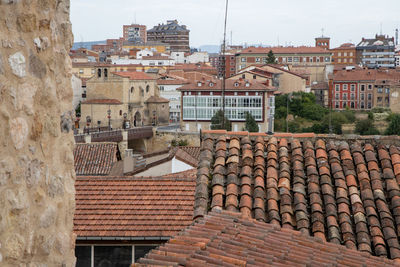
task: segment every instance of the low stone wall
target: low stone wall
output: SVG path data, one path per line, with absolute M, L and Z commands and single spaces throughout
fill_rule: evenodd
M 200 137 L 199 133 L 182 132 L 164 131 L 156 131 L 154 136 L 153 137 L 153 138 L 147 140 L 147 153 L 155 152 L 158 151 L 168 149 L 171 145 L 172 140 L 180 141 L 181 140 L 185 140 L 188 142 L 188 146 L 200 146 Z

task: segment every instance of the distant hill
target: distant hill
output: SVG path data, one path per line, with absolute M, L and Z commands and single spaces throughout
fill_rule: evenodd
M 203 45 L 197 48 L 199 49 L 199 50 L 208 52 L 209 53 L 219 53 L 220 51 L 220 46 L 218 45 Z
M 72 49 L 75 50 L 82 47 L 87 49 L 91 49 L 91 46 L 97 44 L 104 44 L 107 42 L 105 41 L 91 41 L 89 42 L 75 42 L 73 45 Z

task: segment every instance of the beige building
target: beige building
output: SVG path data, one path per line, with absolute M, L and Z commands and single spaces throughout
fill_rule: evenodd
M 109 68 L 98 68 L 94 77 L 87 81 L 87 100 L 81 104 L 81 118 L 80 127 L 88 126 L 86 119 L 89 115 L 91 122 L 90 127 L 108 126 L 109 125 L 113 128 L 123 128 L 124 122 L 128 122 L 131 127 L 138 126 L 168 124 L 169 118 L 169 111 L 168 100 L 159 96 L 159 89 L 155 79 L 142 72 L 109 72 Z
M 266 84 L 268 86 L 272 86 L 276 87 L 277 91 L 280 92 L 285 93 L 301 91 L 306 91 L 307 78 L 294 72 L 285 69 L 276 65 L 272 65 L 266 64 L 258 67 L 254 66 L 248 67 L 244 69 L 229 79 L 236 79 L 240 78 L 250 80 L 255 80 L 262 83 Z

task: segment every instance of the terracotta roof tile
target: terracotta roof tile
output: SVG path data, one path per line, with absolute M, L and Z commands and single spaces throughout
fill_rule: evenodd
M 395 262 L 388 259 L 375 257 L 364 253 L 349 249 L 337 244 L 323 242 L 320 238 L 303 235 L 296 231 L 279 227 L 249 218 L 243 217 L 243 214 L 225 211 L 220 212 L 211 212 L 195 224 L 187 228 L 164 245 L 152 251 L 133 265 L 137 267 L 146 266 L 182 266 L 186 265 L 207 266 L 326 266 L 392 266 Z
M 89 144 L 76 144 L 74 149 L 74 153 L 75 171 L 77 175 L 108 175 L 111 171 L 113 164 L 118 161 L 117 155 L 119 152 L 117 143 L 91 143 Z
M 149 178 L 143 177 L 139 178 L 125 177 L 78 177 L 75 184 L 76 192 L 76 209 L 74 217 L 74 232 L 80 237 L 170 237 L 175 235 L 181 230 L 192 223 L 194 196 L 196 184 L 194 178 Z
M 220 209 L 239 211 L 257 220 L 302 232 L 336 244 L 342 244 L 351 249 L 357 249 L 371 254 L 395 259 L 400 249 L 397 239 L 400 231 L 400 190 L 398 181 L 400 174 L 399 151 L 397 147 L 388 147 L 375 143 L 364 143 L 331 139 L 295 139 L 293 134 L 268 136 L 233 135 L 222 131 L 217 134 L 205 136 L 202 142 L 202 149 L 209 152 L 200 156 L 200 161 L 214 163 L 207 173 L 213 173 L 212 186 L 218 194 L 204 193 L 199 198 L 197 208 L 202 210 L 196 218 L 204 216 L 210 208 L 207 203 L 215 197 Z M 204 179 L 199 188 L 205 188 L 200 192 L 207 192 L 207 188 L 211 188 Z M 221 139 L 221 134 L 227 138 Z M 217 174 L 218 180 L 214 179 Z

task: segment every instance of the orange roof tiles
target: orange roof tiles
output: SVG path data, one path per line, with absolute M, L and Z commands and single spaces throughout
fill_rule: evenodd
M 398 70 L 390 69 L 386 70 L 366 69 L 355 69 L 353 70 L 339 70 L 335 72 L 331 76 L 334 81 L 365 81 L 386 80 L 400 80 L 400 71 Z
M 274 54 L 288 54 L 292 53 L 301 54 L 308 54 L 312 53 L 321 54 L 326 54 L 324 53 L 330 54 L 330 52 L 320 47 L 299 46 L 297 47 L 249 47 L 240 51 L 239 54 L 253 54 L 268 53 L 271 49 Z
M 318 238 L 309 236 L 300 232 L 247 218 L 239 213 L 224 211 L 220 212 L 212 212 L 170 240 L 165 244 L 151 251 L 132 266 L 138 267 L 145 266 L 393 266 L 395 262 L 388 259 L 375 257 L 369 254 L 349 249 L 344 246 L 325 242 Z
M 205 216 L 209 210 L 225 209 L 229 211 L 238 211 L 248 217 L 285 228 L 297 230 L 336 244 L 342 244 L 349 248 L 392 259 L 400 259 L 400 245 L 398 241 L 400 230 L 400 150 L 395 146 L 386 147 L 375 140 L 373 142 L 361 139 L 352 141 L 328 139 L 321 139 L 313 133 L 298 134 L 284 133 L 266 137 L 261 135 L 255 136 L 209 131 L 204 131 L 197 178 L 198 184 L 196 188 L 194 217 L 199 218 Z
M 75 184 L 76 192 L 76 209 L 74 219 L 74 231 L 79 238 L 102 237 L 157 238 L 167 238 L 173 236 L 192 223 L 195 180 L 189 177 L 179 178 L 165 178 L 159 177 L 155 178 L 109 177 L 105 178 L 91 177 L 78 177 Z
M 131 71 L 133 72 L 113 72 L 113 74 L 114 74 L 121 77 L 127 77 L 131 80 L 153 80 L 155 79 L 143 72 Z
M 92 143 L 88 144 L 76 144 L 74 150 L 74 155 L 75 171 L 77 175 L 108 175 L 111 171 L 113 165 L 117 160 L 118 147 L 117 143 Z
M 261 91 L 270 90 L 276 90 L 276 87 L 268 86 L 260 82 L 253 80 L 250 81 L 241 79 L 236 79 L 232 80 L 228 79 L 225 82 L 226 90 L 230 91 L 241 90 L 257 90 Z M 217 91 L 221 90 L 222 86 L 222 81 L 215 79 L 210 80 L 193 80 L 179 88 L 176 90 L 213 90 Z M 198 85 L 201 83 L 201 86 Z

